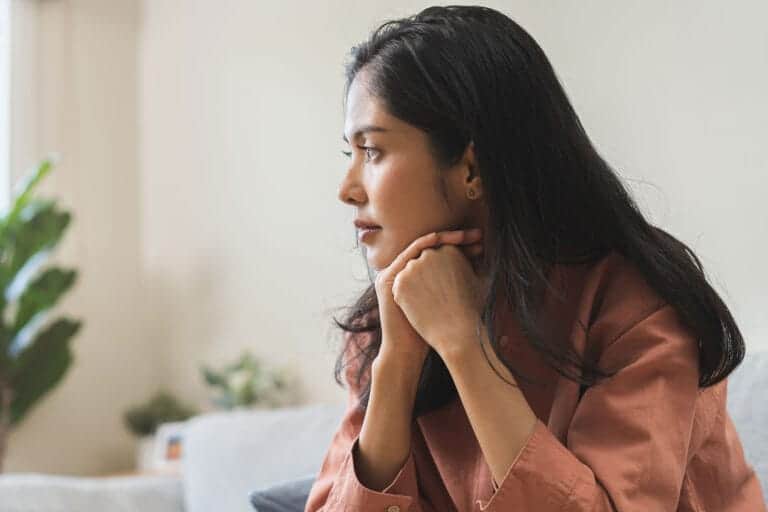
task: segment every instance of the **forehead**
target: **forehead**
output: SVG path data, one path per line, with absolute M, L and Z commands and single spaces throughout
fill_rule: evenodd
M 393 128 L 394 120 L 387 112 L 381 101 L 372 94 L 366 86 L 364 80 L 360 80 L 356 77 L 351 84 L 347 95 L 343 139 L 348 140 L 353 140 L 364 131 L 389 131 Z

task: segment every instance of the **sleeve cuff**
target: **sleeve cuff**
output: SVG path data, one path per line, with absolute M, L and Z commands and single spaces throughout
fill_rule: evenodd
M 549 510 L 560 510 L 569 497 L 577 476 L 568 463 L 568 456 L 573 456 L 550 431 L 541 420 L 537 419 L 535 426 L 523 447 L 503 478 L 500 484 L 488 501 L 476 500 L 481 512 L 488 512 L 506 510 L 510 507 L 526 509 Z M 547 507 L 539 509 L 542 489 L 547 489 Z
M 418 494 L 418 488 L 412 450 L 402 467 L 391 483 L 380 492 L 367 487 L 360 482 L 353 455 L 358 446 L 360 436 L 356 437 L 346 455 L 338 474 L 340 479 L 333 486 L 329 502 L 336 504 L 340 503 L 351 508 L 375 508 L 384 510 L 393 505 L 398 506 L 403 511 L 407 511 Z

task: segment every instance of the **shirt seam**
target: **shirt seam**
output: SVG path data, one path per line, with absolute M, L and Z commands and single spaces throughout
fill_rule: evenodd
M 602 351 L 605 352 L 614 344 L 641 323 L 645 321 L 653 315 L 660 311 L 668 306 L 672 307 L 668 302 L 664 301 L 639 319 L 634 322 L 625 328 L 603 347 Z

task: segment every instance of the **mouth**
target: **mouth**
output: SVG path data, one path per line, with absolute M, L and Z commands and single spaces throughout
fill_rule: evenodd
M 363 241 L 382 229 L 380 226 L 366 226 L 357 228 L 358 238 L 361 241 Z

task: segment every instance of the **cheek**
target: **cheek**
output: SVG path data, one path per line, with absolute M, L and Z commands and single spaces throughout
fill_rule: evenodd
M 371 188 L 373 193 L 371 198 L 375 204 L 379 214 L 386 217 L 390 217 L 398 211 L 403 203 L 407 203 L 407 194 L 409 186 L 406 175 L 400 168 L 394 167 L 381 169 L 377 174 Z
M 439 211 L 438 193 L 427 171 L 423 168 L 413 165 L 393 165 L 380 170 L 372 186 L 374 207 L 382 222 L 388 220 L 396 225 L 402 224 L 403 219 L 409 220 L 406 224 L 412 226 L 419 221 L 430 221 L 432 216 Z
M 392 159 L 388 165 L 379 166 L 370 175 L 370 180 L 367 184 L 368 199 L 371 203 L 371 214 L 384 228 L 369 245 L 369 259 L 378 265 L 387 265 L 414 240 L 427 233 L 447 229 L 452 223 L 452 216 L 435 182 L 435 169 L 417 157 Z

